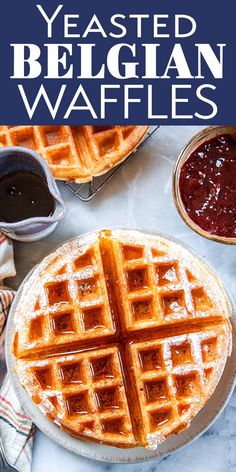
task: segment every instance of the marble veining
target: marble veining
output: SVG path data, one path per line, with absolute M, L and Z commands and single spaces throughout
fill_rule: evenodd
M 176 210 L 171 195 L 172 171 L 175 160 L 186 141 L 201 128 L 192 126 L 186 127 L 168 126 L 161 127 L 156 135 L 115 177 L 106 188 L 91 203 L 83 203 L 75 197 L 60 183 L 60 189 L 66 204 L 67 216 L 51 236 L 37 243 L 15 243 L 15 255 L 17 275 L 14 279 L 9 279 L 8 284 L 17 288 L 29 270 L 54 248 L 62 242 L 79 234 L 102 227 L 117 226 L 126 226 L 144 229 L 156 230 L 173 235 L 186 243 L 209 263 L 222 279 L 235 302 L 236 262 L 236 248 L 215 243 L 202 238 L 193 232 L 183 223 Z M 236 393 L 235 391 L 228 405 L 219 418 L 209 430 L 194 443 L 166 458 L 152 461 L 148 463 L 128 465 L 114 465 L 101 463 L 82 458 L 60 447 L 40 432 L 37 432 L 34 444 L 32 472 L 83 472 L 183 472 L 236 472 Z

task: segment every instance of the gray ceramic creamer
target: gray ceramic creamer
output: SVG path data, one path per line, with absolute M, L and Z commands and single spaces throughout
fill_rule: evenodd
M 53 213 L 49 216 L 31 217 L 20 221 L 8 223 L 8 222 L 0 221 L 0 230 L 13 239 L 28 242 L 39 240 L 49 235 L 56 227 L 59 221 L 64 217 L 65 211 L 65 207 L 58 188 L 46 162 L 34 151 L 30 149 L 21 147 L 5 147 L 0 149 L 0 179 L 12 173 L 25 172 L 29 172 L 37 175 L 45 180 L 49 191 L 54 201 Z

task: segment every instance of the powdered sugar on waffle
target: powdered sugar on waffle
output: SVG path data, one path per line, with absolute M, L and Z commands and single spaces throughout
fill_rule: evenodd
M 143 441 L 149 448 L 153 449 L 170 434 L 174 428 L 187 427 L 191 419 L 212 393 L 221 375 L 227 356 L 230 351 L 231 334 L 228 319 L 230 307 L 221 284 L 209 268 L 189 251 L 177 243 L 164 237 L 143 233 L 133 230 L 104 230 L 82 236 L 65 244 L 47 257 L 38 265 L 24 286 L 16 308 L 15 321 L 18 338 L 19 356 L 26 358 L 35 351 L 38 357 L 45 356 L 48 347 L 54 349 L 49 356 L 52 367 L 53 361 L 67 364 L 75 360 L 81 344 L 75 345 L 75 355 L 59 355 L 58 347 L 63 347 L 66 339 L 70 347 L 72 342 L 82 343 L 82 352 L 84 339 L 89 347 L 96 354 L 98 344 L 99 330 L 102 330 L 102 342 L 108 347 L 112 342 L 117 344 L 117 349 L 123 349 L 120 344 L 125 343 L 127 349 L 136 351 L 131 366 L 123 364 L 125 375 L 136 375 L 137 400 L 140 404 L 144 420 L 146 435 Z M 40 393 L 40 408 L 45 412 L 50 411 L 58 424 L 64 419 L 66 407 L 59 386 Z M 154 382 L 154 395 L 163 387 L 164 378 L 171 398 L 168 409 L 164 400 L 163 410 L 166 415 L 163 424 L 161 419 L 157 431 L 153 431 L 152 414 L 156 423 L 155 415 L 162 404 L 160 399 L 148 405 L 147 396 L 150 383 Z M 154 351 L 161 348 L 163 365 L 159 373 L 158 368 L 143 373 L 139 358 L 141 350 Z M 79 326 L 77 331 L 60 335 L 55 331 L 54 318 L 63 315 L 69 316 L 73 310 L 73 319 Z M 46 326 L 43 336 L 35 340 L 29 339 L 29 323 L 42 317 Z M 68 295 L 54 303 L 50 302 L 48 287 L 65 282 Z M 117 320 L 119 312 L 115 312 L 115 323 L 112 317 L 110 287 L 119 287 L 119 291 L 114 294 L 122 311 L 122 319 Z M 190 395 L 186 393 L 186 398 L 179 398 L 178 388 L 184 388 L 186 378 L 191 383 L 195 374 L 197 386 Z M 32 392 L 32 385 L 19 360 L 17 369 L 22 382 L 27 390 Z M 177 356 L 185 344 L 189 359 L 176 362 L 173 356 Z M 83 317 L 90 313 L 96 325 L 93 329 L 87 328 Z M 55 409 L 50 400 L 54 396 L 58 397 L 59 411 L 55 413 Z M 47 361 L 36 359 L 35 366 L 39 368 L 47 366 Z M 199 322 L 194 332 L 187 332 L 194 319 Z M 96 293 L 94 298 L 89 279 L 95 279 Z M 182 326 L 185 334 L 175 334 L 175 329 Z M 101 245 L 101 239 L 109 241 L 109 247 Z M 188 398 L 190 403 L 186 412 L 179 409 L 186 406 Z M 101 261 L 106 249 L 108 262 Z M 167 417 L 171 403 L 173 418 Z M 85 296 L 78 291 L 82 283 Z M 178 378 L 183 382 L 183 387 L 178 387 Z M 160 327 L 166 328 L 166 332 L 156 331 Z M 110 382 L 109 375 L 102 387 Z M 83 257 L 83 263 L 75 263 Z M 215 358 L 211 359 L 211 348 Z M 117 353 L 123 363 L 124 358 Z M 94 385 L 91 379 L 89 385 Z M 114 410 L 114 415 L 120 412 Z

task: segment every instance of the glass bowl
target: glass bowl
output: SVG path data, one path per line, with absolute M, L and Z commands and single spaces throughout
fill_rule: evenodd
M 236 244 L 236 237 L 229 237 L 219 236 L 215 234 L 212 234 L 204 230 L 193 221 L 188 215 L 182 200 L 180 192 L 179 182 L 181 169 L 184 163 L 197 148 L 206 141 L 213 139 L 218 136 L 222 134 L 229 134 L 233 135 L 236 140 L 236 126 L 210 126 L 212 127 L 207 127 L 192 137 L 188 143 L 187 143 L 177 159 L 173 172 L 172 188 L 174 201 L 178 212 L 181 217 L 186 224 L 194 231 L 200 235 L 213 241 L 225 244 Z

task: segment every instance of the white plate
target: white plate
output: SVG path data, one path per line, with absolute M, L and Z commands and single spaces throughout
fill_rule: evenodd
M 15 308 L 18 302 L 25 281 L 30 277 L 31 271 L 23 282 L 17 293 L 9 314 L 7 326 L 6 341 L 6 357 L 8 369 L 15 392 L 23 408 L 28 415 L 39 429 L 60 445 L 79 455 L 96 460 L 114 463 L 133 463 L 151 460 L 158 457 L 162 457 L 168 455 L 195 440 L 208 429 L 211 425 L 218 417 L 226 405 L 231 395 L 236 384 L 236 342 L 233 343 L 233 349 L 231 357 L 228 359 L 223 373 L 219 383 L 213 395 L 203 408 L 192 421 L 190 427 L 185 431 L 175 436 L 170 437 L 166 441 L 159 445 L 157 450 L 153 451 L 149 451 L 144 448 L 121 449 L 85 441 L 72 437 L 46 418 L 30 398 L 19 382 L 18 376 L 14 371 L 14 357 L 11 352 L 11 348 L 14 331 L 14 318 Z M 233 332 L 233 339 L 236 339 L 236 320 L 232 318 Z

